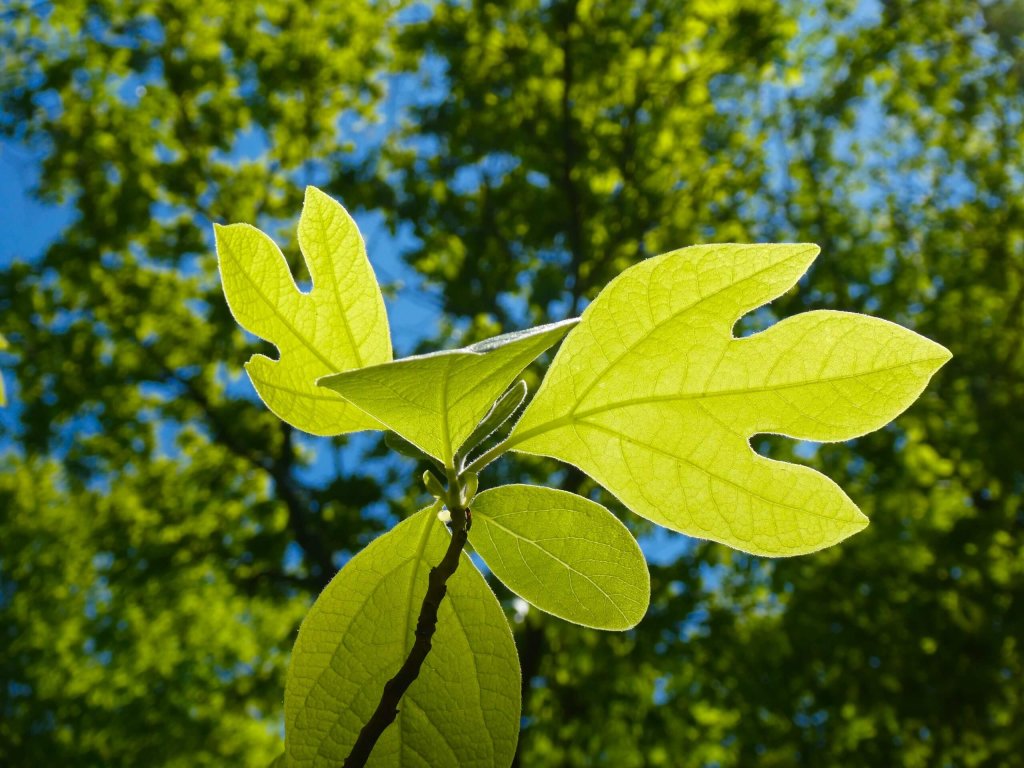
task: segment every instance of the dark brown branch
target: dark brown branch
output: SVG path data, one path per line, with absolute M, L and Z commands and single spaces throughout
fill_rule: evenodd
M 418 676 L 423 663 L 432 647 L 432 638 L 435 633 L 439 609 L 447 591 L 447 581 L 456 572 L 466 541 L 471 517 L 468 509 L 452 509 L 452 535 L 446 553 L 438 565 L 431 568 L 428 579 L 428 587 L 422 603 L 415 631 L 415 641 L 402 667 L 384 686 L 380 701 L 374 713 L 362 729 L 349 755 L 343 764 L 343 768 L 363 768 L 373 748 L 387 727 L 393 723 L 398 714 L 398 705 L 403 695 Z

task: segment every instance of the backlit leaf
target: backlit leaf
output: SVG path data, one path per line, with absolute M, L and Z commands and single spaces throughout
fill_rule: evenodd
M 471 434 L 497 398 L 530 362 L 561 339 L 579 319 L 569 320 L 503 335 L 460 349 L 422 355 L 326 377 L 320 382 L 429 454 L 450 465 L 455 452 Z
M 813 551 L 837 542 L 865 527 L 867 520 L 834 481 L 809 468 L 767 459 L 752 452 L 748 438 L 762 432 L 820 441 L 846 440 L 879 428 L 907 408 L 950 354 L 945 348 L 893 323 L 861 315 L 821 310 L 798 315 L 750 337 L 734 339 L 731 329 L 740 316 L 780 295 L 797 281 L 819 252 L 815 245 L 714 245 L 683 249 L 641 262 L 610 283 L 587 310 L 558 353 L 541 388 L 514 429 L 509 444 L 518 450 L 551 456 L 576 465 L 603 484 L 634 511 L 666 527 L 763 555 L 793 555 Z
M 363 725 L 375 709 L 386 681 L 399 669 L 411 646 L 430 568 L 441 561 L 450 538 L 431 509 L 421 511 L 371 543 L 334 577 L 304 620 L 295 645 L 285 693 L 286 742 L 289 766 L 335 768 L 342 764 Z M 399 704 L 398 719 L 384 731 L 367 764 L 379 768 L 405 768 L 409 766 L 440 768 L 509 766 L 514 756 L 520 718 L 520 676 L 518 659 L 508 623 L 493 593 L 465 553 L 440 607 L 432 648 L 419 674 Z
M 218 258 L 225 295 L 234 317 L 242 327 L 278 347 L 279 361 L 257 353 L 245 367 L 260 397 L 277 416 L 301 430 L 318 435 L 332 435 L 380 427 L 377 422 L 330 391 L 317 387 L 315 381 L 324 375 L 388 361 L 392 356 L 387 318 L 380 290 L 365 252 L 365 246 L 354 221 L 340 204 L 312 186 L 308 187 L 298 229 L 299 244 L 314 285 L 309 293 L 300 292 L 278 246 L 265 234 L 248 224 L 215 225 Z
M 637 542 L 623 524 L 605 508 L 589 499 L 564 491 L 524 485 L 506 485 L 479 494 L 472 505 L 473 521 L 469 536 L 473 546 L 494 573 L 509 589 L 544 611 L 579 624 L 603 629 L 624 630 L 636 625 L 645 614 L 650 598 L 650 582 L 646 563 Z

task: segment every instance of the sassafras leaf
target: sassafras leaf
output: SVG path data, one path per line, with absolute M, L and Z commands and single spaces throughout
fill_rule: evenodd
M 470 542 L 498 579 L 512 591 L 544 611 L 572 622 L 601 629 L 622 630 L 635 626 L 645 614 L 650 598 L 650 581 L 645 559 L 635 539 L 620 521 L 601 505 L 578 495 L 559 490 L 523 485 L 507 485 L 479 493 L 472 505 L 473 522 L 469 535 Z
M 465 348 L 422 355 L 326 377 L 320 381 L 324 388 L 334 391 L 427 453 L 450 465 L 455 452 L 471 434 L 497 398 L 530 362 L 560 340 L 579 319 L 572 319 L 485 340 Z
M 716 245 L 687 248 L 647 260 L 619 275 L 591 304 L 558 353 L 541 388 L 514 429 L 508 444 L 518 450 L 555 457 L 582 468 L 639 514 L 669 528 L 762 555 L 796 555 L 829 546 L 861 530 L 868 521 L 835 482 L 812 469 L 760 457 L 748 445 L 751 435 L 769 432 L 818 441 L 845 440 L 879 428 L 907 408 L 951 354 L 945 348 L 900 326 L 879 319 L 841 312 L 810 312 L 785 320 L 763 332 L 737 340 L 731 331 L 740 316 L 780 295 L 797 281 L 819 252 L 815 245 Z
M 245 224 L 215 226 L 219 266 L 225 295 L 234 318 L 242 327 L 279 348 L 278 361 L 257 353 L 245 367 L 260 397 L 277 416 L 301 430 L 318 435 L 333 435 L 381 427 L 376 421 L 335 394 L 316 386 L 315 381 L 324 375 L 388 361 L 392 356 L 387 318 L 381 293 L 365 252 L 363 241 L 354 221 L 340 204 L 312 186 L 307 188 L 298 230 L 300 248 L 314 284 L 309 294 L 300 292 L 277 245 L 260 230 Z
M 377 706 L 384 684 L 399 670 L 410 649 L 430 569 L 443 558 L 449 536 L 431 509 L 421 511 L 371 543 L 337 574 L 316 602 L 300 628 L 288 674 L 285 696 L 287 764 L 293 768 L 336 768 L 343 763 L 361 729 Z M 509 766 L 515 753 L 520 717 L 520 668 L 509 625 L 494 594 L 466 554 L 448 583 L 431 649 L 418 676 L 400 702 L 398 718 L 384 732 L 366 764 L 372 768 L 488 768 Z

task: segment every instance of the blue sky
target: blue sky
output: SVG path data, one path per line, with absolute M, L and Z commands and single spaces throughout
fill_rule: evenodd
M 38 256 L 41 251 L 58 236 L 63 227 L 72 219 L 69 212 L 59 207 L 46 205 L 34 199 L 31 192 L 38 181 L 41 155 L 15 142 L 0 139 L 0 247 L 0 268 L 5 267 L 17 258 L 30 260 Z

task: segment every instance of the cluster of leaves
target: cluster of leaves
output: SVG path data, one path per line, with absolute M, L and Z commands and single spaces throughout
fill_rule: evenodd
M 374 541 L 333 578 L 303 622 L 293 653 L 285 699 L 286 765 L 334 765 L 347 758 L 389 680 L 410 652 L 430 568 L 446 551 L 438 510 L 473 510 L 469 541 L 507 588 L 541 609 L 584 626 L 621 631 L 635 626 L 647 611 L 651 588 L 643 554 L 628 530 L 603 506 L 569 492 L 526 485 L 503 485 L 477 495 L 478 473 L 507 450 L 548 455 L 580 467 L 640 515 L 669 528 L 769 556 L 801 554 L 827 547 L 862 529 L 867 520 L 839 487 L 815 470 L 758 457 L 748 445 L 752 435 L 769 431 L 801 439 L 844 440 L 880 428 L 911 404 L 950 353 L 939 345 L 885 320 L 831 311 L 805 312 L 746 339 L 731 336 L 738 318 L 790 289 L 819 252 L 809 245 L 699 246 L 664 254 L 629 269 L 603 290 L 582 317 L 490 339 L 466 348 L 393 360 L 386 311 L 357 227 L 342 206 L 314 187 L 307 187 L 298 240 L 314 286 L 301 293 L 274 241 L 251 225 L 217 226 L 217 249 L 226 298 L 239 324 L 279 348 L 279 360 L 256 354 L 245 367 L 267 406 L 293 426 L 323 435 L 387 427 L 404 453 L 437 464 L 450 482 L 447 491 L 428 468 L 424 481 L 436 502 Z M 373 758 L 375 765 L 507 766 L 514 758 L 520 718 L 520 679 L 515 647 L 498 601 L 465 555 L 442 609 L 437 643 Z M 505 439 L 482 453 L 481 445 L 517 410 L 525 395 L 525 384 L 508 389 L 525 367 L 568 334 L 536 395 Z
M 439 282 L 447 311 L 486 328 L 481 308 L 527 305 L 534 319 L 588 297 L 635 258 L 685 242 L 811 239 L 824 247 L 807 291 L 782 297 L 742 326 L 753 331 L 778 315 L 829 306 L 891 317 L 951 346 L 955 361 L 895 428 L 845 444 L 812 449 L 761 436 L 758 452 L 811 464 L 840 481 L 873 520 L 870 528 L 843 546 L 800 560 L 758 561 L 710 544 L 662 551 L 652 564 L 652 607 L 641 634 L 605 638 L 531 613 L 517 628 L 531 720 L 520 749 L 521 765 L 660 766 L 1020 764 L 1024 734 L 1010 725 L 1024 716 L 1024 699 L 1013 682 L 1023 674 L 1024 566 L 1020 545 L 1024 469 L 1016 458 L 1021 437 L 1011 413 L 1024 395 L 1024 180 L 1016 171 L 1024 144 L 1021 0 L 959 1 L 781 3 L 751 1 L 712 3 L 557 2 L 540 12 L 526 2 L 449 6 L 404 32 L 412 62 L 425 52 L 444 63 L 447 97 L 417 111 L 407 133 L 386 154 L 389 195 L 423 244 L 409 258 Z M 547 480 L 548 467 L 520 461 L 503 478 Z M 594 492 L 586 478 L 571 473 L 556 480 L 570 491 Z M 505 270 L 526 272 L 513 289 L 492 276 Z M 563 284 L 579 265 L 579 286 Z
M 220 296 L 209 222 L 251 220 L 269 232 L 294 215 L 308 182 L 387 212 L 413 267 L 430 281 L 422 303 L 445 310 L 441 327 L 420 326 L 435 349 L 572 314 L 636 260 L 685 242 L 814 240 L 824 247 L 808 285 L 741 321 L 740 335 L 803 309 L 838 308 L 893 318 L 947 344 L 957 355 L 916 405 L 882 433 L 817 449 L 758 436 L 757 452 L 812 465 L 839 481 L 873 522 L 845 544 L 804 558 L 765 561 L 710 543 L 650 542 L 651 606 L 641 631 L 605 634 L 517 607 L 512 623 L 524 675 L 524 727 L 516 760 L 531 766 L 737 766 L 1018 765 L 1024 750 L 1024 700 L 1016 683 L 1024 673 L 1021 432 L 1014 410 L 1024 397 L 1024 189 L 1019 173 L 1024 107 L 1021 0 L 797 1 L 576 0 L 439 3 L 426 12 L 389 1 L 8 0 L 0 11 L 0 125 L 3 172 L 61 206 L 45 223 L 53 242 L 39 255 L 6 237 L 0 264 L 0 327 L 12 344 L 2 360 L 10 403 L 0 418 L 0 762 L 16 766 L 261 766 L 280 751 L 281 688 L 297 622 L 340 563 L 423 499 L 406 463 L 386 461 L 372 440 L 308 440 L 257 402 L 233 365 L 260 348 L 238 331 Z M 556 485 L 623 513 L 621 505 L 575 469 L 514 452 L 488 470 L 493 482 Z M 278 236 L 297 279 L 308 278 L 290 239 Z M 633 533 L 646 538 L 652 527 L 636 515 L 622 517 Z M 507 590 L 491 580 L 509 616 L 514 612 Z

